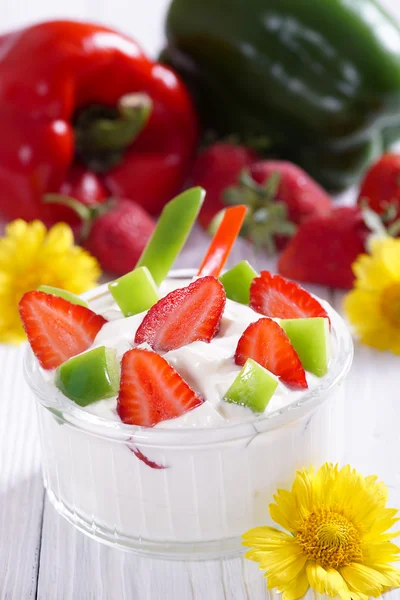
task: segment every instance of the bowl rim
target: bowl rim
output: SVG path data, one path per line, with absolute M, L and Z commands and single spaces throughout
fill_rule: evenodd
M 53 413 L 56 419 L 63 423 L 92 435 L 117 441 L 133 443 L 140 442 L 140 445 L 177 447 L 198 445 L 231 441 L 241 438 L 252 438 L 261 433 L 275 430 L 287 426 L 313 411 L 328 398 L 331 391 L 343 381 L 351 367 L 354 351 L 352 338 L 349 330 L 341 316 L 333 309 L 329 303 L 317 297 L 327 310 L 331 321 L 331 334 L 335 339 L 335 351 L 331 359 L 328 374 L 321 378 L 317 386 L 303 393 L 299 399 L 253 421 L 240 422 L 213 428 L 209 427 L 177 428 L 161 428 L 134 426 L 103 418 L 86 411 L 61 394 L 54 394 L 54 387 L 44 380 L 37 361 L 28 345 L 24 355 L 24 374 L 27 382 L 40 404 Z M 91 303 L 109 294 L 107 282 L 81 295 Z M 183 280 L 193 277 L 195 271 L 191 269 L 179 269 L 170 271 L 168 279 Z

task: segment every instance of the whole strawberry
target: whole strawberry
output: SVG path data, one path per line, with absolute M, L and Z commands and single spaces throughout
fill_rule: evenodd
M 353 286 L 354 277 L 351 266 L 359 254 L 365 252 L 367 240 L 372 230 L 366 225 L 364 215 L 359 206 L 354 207 L 341 207 L 333 208 L 329 214 L 310 218 L 301 224 L 296 234 L 290 241 L 280 256 L 278 264 L 278 272 L 285 277 L 303 282 L 314 283 L 338 288 L 349 289 Z
M 311 216 L 320 216 L 328 213 L 332 207 L 332 201 L 330 195 L 313 179 L 302 169 L 298 166 L 290 162 L 275 160 L 264 160 L 252 164 L 250 171 L 250 175 L 257 184 L 265 186 L 272 176 L 276 174 L 280 177 L 275 196 L 275 201 L 282 202 L 286 205 L 289 220 L 298 225 Z
M 223 193 L 229 187 L 234 185 L 238 182 L 241 172 L 250 166 L 253 162 L 259 158 L 255 151 L 243 146 L 236 144 L 224 142 L 217 142 L 200 153 L 194 163 L 189 181 L 190 185 L 199 186 L 203 187 L 206 191 L 206 196 L 199 217 L 199 221 L 202 226 L 207 229 L 215 215 L 227 206 L 223 203 Z
M 381 215 L 386 222 L 391 224 L 400 218 L 400 155 L 388 153 L 382 156 L 367 172 L 362 182 L 358 199 L 358 203 L 362 204 L 366 203 L 372 210 Z
M 208 191 L 200 216 L 200 223 L 207 229 L 215 215 L 229 204 L 245 204 L 249 208 L 245 223 L 242 229 L 242 235 L 254 242 L 259 247 L 265 247 L 272 253 L 275 249 L 275 243 L 282 248 L 294 233 L 297 225 L 311 216 L 325 214 L 330 211 L 332 204 L 330 196 L 301 168 L 289 162 L 274 160 L 260 160 L 256 153 L 243 146 L 224 143 L 217 143 L 201 153 L 194 164 L 191 181 L 192 185 L 201 185 Z
M 104 203 L 86 206 L 74 198 L 61 196 L 57 194 L 49 194 L 45 196 L 45 202 L 58 204 L 69 207 L 79 216 L 82 222 L 78 241 L 98 259 L 103 270 L 118 275 L 123 275 L 134 268 L 155 227 L 155 223 L 148 213 L 140 206 L 131 200 L 109 200 Z
M 122 275 L 132 270 L 136 264 L 155 227 L 154 221 L 142 207 L 130 200 L 119 200 L 109 211 L 94 219 L 92 226 L 84 245 L 99 261 L 104 270 L 118 275 Z

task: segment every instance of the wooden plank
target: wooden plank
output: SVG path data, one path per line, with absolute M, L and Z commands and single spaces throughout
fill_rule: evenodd
M 34 401 L 23 379 L 22 366 L 22 349 L 8 346 L 0 346 L 0 525 L 0 597 L 15 600 L 34 598 L 36 593 L 40 547 L 43 500 L 43 489 L 40 470 L 39 446 Z
M 241 558 L 237 558 L 218 561 L 186 562 L 160 560 L 140 557 L 107 547 L 84 536 L 58 515 L 53 507 L 46 500 L 38 593 L 38 600 L 46 600 L 53 598 L 64 600 L 111 600 L 115 598 L 141 600 L 248 600 L 265 600 L 266 596 L 265 580 L 255 564 Z
M 346 442 L 346 455 L 348 462 L 366 474 L 377 474 L 389 487 L 389 505 L 400 509 L 400 476 L 398 419 L 399 415 L 399 357 L 387 352 L 380 352 L 355 342 L 354 360 L 346 386 L 346 405 L 348 409 L 345 438 Z M 344 293 L 336 291 L 333 297 L 333 306 L 343 314 L 343 301 Z

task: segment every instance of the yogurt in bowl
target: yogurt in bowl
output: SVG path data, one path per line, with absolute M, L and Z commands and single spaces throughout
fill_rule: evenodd
M 343 382 L 351 364 L 353 351 L 351 337 L 341 317 L 326 303 L 321 302 L 328 313 L 331 325 L 329 340 L 331 351 L 328 373 L 321 378 L 306 372 L 308 388 L 292 390 L 280 381 L 264 412 L 256 413 L 249 407 L 227 402 L 223 398 L 241 370 L 233 359 L 238 342 L 246 328 L 263 317 L 246 306 L 227 300 L 219 330 L 210 343 L 199 341 L 163 353 L 163 357 L 204 401 L 176 418 L 161 421 L 149 428 L 123 423 L 119 416 L 116 395 L 81 408 L 62 394 L 55 384 L 55 370 L 43 370 L 29 349 L 25 361 L 26 377 L 36 397 L 41 434 L 44 480 L 49 498 L 60 513 L 77 527 L 96 539 L 131 551 L 179 559 L 208 559 L 241 552 L 241 534 L 251 528 L 270 523 L 267 507 L 276 489 L 290 485 L 297 469 L 313 464 L 316 468 L 327 460 L 340 461 L 344 447 L 343 432 L 344 408 Z M 115 349 L 118 360 L 134 346 L 135 335 L 145 315 L 123 318 L 106 285 L 84 295 L 91 309 L 108 320 L 96 336 L 92 347 L 105 346 Z M 163 293 L 188 285 L 188 272 L 172 272 L 161 288 Z

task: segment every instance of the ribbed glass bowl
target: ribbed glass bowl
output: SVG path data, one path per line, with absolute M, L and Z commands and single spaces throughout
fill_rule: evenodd
M 251 527 L 269 524 L 268 505 L 276 488 L 290 485 L 297 469 L 311 465 L 318 466 L 327 460 L 340 461 L 343 453 L 344 390 L 343 383 L 351 365 L 353 354 L 351 335 L 341 317 L 325 302 L 330 317 L 333 351 L 328 374 L 311 390 L 303 394 L 299 400 L 254 421 L 215 428 L 167 429 L 137 427 L 101 418 L 87 412 L 60 394 L 44 379 L 30 348 L 25 355 L 25 375 L 37 401 L 42 451 L 43 477 L 48 496 L 58 512 L 79 529 L 95 539 L 130 551 L 178 559 L 209 559 L 241 552 L 241 535 Z M 113 302 L 105 285 L 84 294 L 93 310 L 101 312 Z M 169 279 L 186 281 L 193 273 L 189 271 L 172 271 Z

